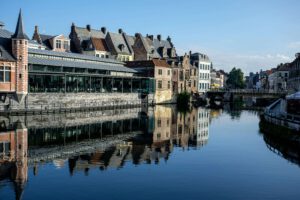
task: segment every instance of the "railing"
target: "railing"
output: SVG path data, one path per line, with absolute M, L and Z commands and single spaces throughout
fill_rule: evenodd
M 265 89 L 212 89 L 209 91 L 207 92 L 220 92 L 225 93 L 225 92 L 241 94 L 279 94 L 280 96 L 280 94 L 284 95 L 282 94 L 287 94 L 287 90 L 278 91 Z

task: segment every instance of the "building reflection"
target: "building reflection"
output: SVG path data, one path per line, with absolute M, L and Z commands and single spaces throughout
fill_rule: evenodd
M 27 158 L 28 144 L 27 129 L 22 122 L 19 121 L 5 128 L 5 124 L 1 124 L 0 137 L 0 182 L 8 178 L 14 186 L 15 194 L 17 199 L 21 199 L 22 194 L 28 177 L 28 169 Z
M 90 168 L 98 168 L 99 170 L 116 169 L 122 169 L 128 162 L 135 165 L 146 164 L 158 164 L 163 161 L 167 162 L 173 149 L 179 147 L 183 149 L 195 148 L 199 148 L 208 143 L 209 133 L 210 110 L 202 108 L 193 109 L 189 112 L 183 113 L 177 112 L 176 107 L 170 106 L 155 106 L 146 113 L 139 109 L 104 111 L 100 111 L 89 113 L 71 113 L 55 115 L 39 116 L 29 116 L 25 117 L 13 116 L 8 118 L 0 117 L 0 180 L 10 180 L 14 185 L 16 193 L 16 198 L 20 199 L 28 178 L 28 168 L 33 171 L 33 176 L 38 176 L 39 166 L 47 163 L 51 163 L 57 168 L 62 168 L 67 167 L 71 176 L 75 175 L 78 172 L 83 172 L 88 176 Z

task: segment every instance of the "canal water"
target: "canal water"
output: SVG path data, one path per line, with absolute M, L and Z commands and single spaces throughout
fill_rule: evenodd
M 43 116 L 11 117 L 0 117 L 0 200 L 19 199 L 27 200 L 42 199 L 150 199 L 178 199 L 182 200 L 197 199 L 300 199 L 300 183 L 299 150 L 298 146 L 291 148 L 287 142 L 282 143 L 266 133 L 261 132 L 259 113 L 255 111 L 244 111 L 227 108 L 217 110 L 202 108 L 195 108 L 183 113 L 177 111 L 175 107 L 157 106 L 145 112 L 140 109 L 103 111 L 87 113 L 73 113 Z

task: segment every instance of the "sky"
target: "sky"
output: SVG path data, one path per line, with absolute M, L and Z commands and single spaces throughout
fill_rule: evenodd
M 63 34 L 69 35 L 72 22 L 79 26 L 90 24 L 92 28 L 99 29 L 104 26 L 111 32 L 116 32 L 120 28 L 128 34 L 133 35 L 138 32 L 144 34 L 161 34 L 164 39 L 171 37 L 179 55 L 190 51 L 204 53 L 208 55 L 213 63 L 214 68 L 228 71 L 234 67 L 240 68 L 247 74 L 252 71 L 265 70 L 275 67 L 280 63 L 291 62 L 295 57 L 295 53 L 300 52 L 300 0 L 294 0 L 183 0 L 67 0 L 1 0 L 0 7 L 0 21 L 4 22 L 7 30 L 14 31 L 16 26 L 17 16 L 20 8 L 22 9 L 26 33 L 31 37 L 34 30 L 34 26 L 38 25 L 41 33 L 53 35 Z

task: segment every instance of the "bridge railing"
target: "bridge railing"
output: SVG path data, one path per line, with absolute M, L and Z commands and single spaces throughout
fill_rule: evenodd
M 223 93 L 225 92 L 241 94 L 287 94 L 287 90 L 275 91 L 276 90 L 264 89 L 212 89 L 209 91 L 207 92 L 223 92 Z

